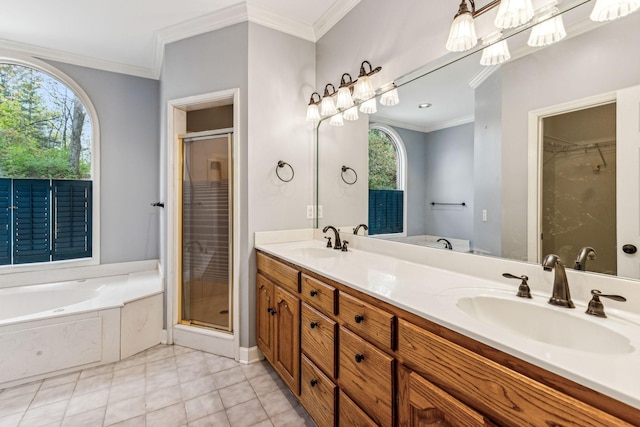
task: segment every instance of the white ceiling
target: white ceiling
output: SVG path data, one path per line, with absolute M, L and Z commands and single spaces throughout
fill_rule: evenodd
M 0 21 L 0 47 L 22 51 L 49 59 L 55 59 L 76 64 L 147 77 L 158 78 L 164 44 L 201 33 L 248 20 L 312 41 L 317 40 L 357 4 L 361 0 L 112 0 L 106 1 L 84 0 L 4 0 Z

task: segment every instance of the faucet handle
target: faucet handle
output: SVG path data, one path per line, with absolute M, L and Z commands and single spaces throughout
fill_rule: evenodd
M 348 250 L 347 244 L 349 243 L 348 241 L 344 240 L 342 242 L 342 246 L 341 251 L 343 252 L 347 252 Z
M 328 237 L 324 236 L 326 237 L 324 238 L 328 240 L 326 247 L 328 248 L 332 248 L 333 246 L 331 241 L 331 237 L 330 236 Z
M 529 277 L 525 275 L 518 276 L 508 273 L 503 273 L 503 277 L 507 278 L 516 279 L 520 279 L 521 281 L 518 289 L 517 296 L 523 298 L 527 298 L 531 299 L 532 298 L 529 287 L 527 282 Z
M 602 294 L 601 290 L 593 289 L 591 291 L 592 299 L 589 301 L 586 313 L 592 315 L 599 317 L 605 318 L 607 317 L 604 311 L 604 307 L 601 301 L 600 302 L 600 297 L 605 297 L 617 301 L 621 302 L 625 302 L 626 298 L 622 296 L 618 295 Z

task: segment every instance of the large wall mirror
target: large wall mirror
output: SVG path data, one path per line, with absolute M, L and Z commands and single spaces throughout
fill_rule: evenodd
M 593 1 L 564 4 L 563 16 L 568 35 L 564 40 L 544 48 L 528 48 L 529 30 L 520 30 L 509 37 L 512 59 L 498 66 L 480 66 L 481 49 L 466 55 L 444 59 L 447 65 L 428 64 L 422 69 L 397 79 L 400 104 L 390 107 L 379 105 L 377 112 L 338 127 L 321 120 L 317 130 L 317 204 L 323 208 L 317 227 L 332 225 L 349 232 L 359 224 L 367 224 L 369 237 L 538 263 L 545 253 L 557 253 L 568 267 L 640 280 L 640 253 L 632 253 L 634 247 L 640 248 L 640 69 L 640 12 L 599 26 L 589 21 Z M 584 250 L 582 263 L 574 264 L 582 248 L 593 247 L 595 254 Z

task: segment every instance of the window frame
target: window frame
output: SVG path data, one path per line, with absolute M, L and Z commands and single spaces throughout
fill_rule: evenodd
M 407 237 L 407 202 L 408 196 L 407 158 L 406 149 L 403 140 L 394 128 L 387 124 L 374 122 L 369 124 L 369 130 L 380 130 L 388 135 L 395 148 L 397 156 L 397 190 L 403 190 L 403 231 L 400 233 L 391 233 L 370 235 L 370 237 L 377 238 L 400 237 Z
M 92 256 L 85 258 L 41 262 L 21 264 L 12 264 L 0 266 L 0 276 L 16 273 L 36 272 L 75 267 L 95 266 L 100 264 L 100 127 L 97 112 L 89 97 L 79 84 L 69 76 L 57 68 L 32 56 L 10 50 L 0 49 L 0 63 L 12 64 L 31 68 L 49 75 L 69 87 L 81 101 L 84 106 L 91 121 L 92 127 L 91 161 L 92 201 Z

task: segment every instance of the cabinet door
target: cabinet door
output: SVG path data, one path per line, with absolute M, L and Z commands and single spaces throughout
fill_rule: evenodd
M 300 392 L 300 303 L 299 298 L 291 294 L 278 286 L 274 286 L 275 304 L 275 311 L 274 315 L 275 319 L 275 345 L 273 351 L 273 362 L 274 366 L 290 389 L 298 396 Z
M 460 426 L 465 427 L 496 426 L 480 414 L 459 401 L 417 374 L 402 366 L 398 370 L 398 394 L 399 398 L 398 417 L 398 423 L 400 427 L 429 427 L 434 426 L 455 427 Z
M 274 285 L 262 275 L 258 274 L 256 279 L 257 291 L 257 343 L 259 348 L 269 361 L 273 362 L 274 327 L 274 322 L 272 314 L 274 307 Z

